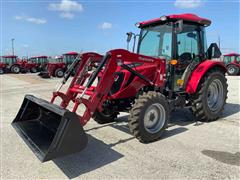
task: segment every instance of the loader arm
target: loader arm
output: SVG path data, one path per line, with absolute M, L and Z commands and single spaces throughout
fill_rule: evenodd
M 76 113 L 79 105 L 83 103 L 86 109 L 82 116 L 79 116 L 80 122 L 82 126 L 86 124 L 92 116 L 97 108 L 101 113 L 102 109 L 102 103 L 108 99 L 110 90 L 114 82 L 115 74 L 117 72 L 122 70 L 120 69 L 125 69 L 133 73 L 141 79 L 148 85 L 154 85 L 154 82 L 145 77 L 139 73 L 134 71 L 125 64 L 130 63 L 155 63 L 158 65 L 164 62 L 156 58 L 146 56 L 137 54 L 121 49 L 117 49 L 108 52 L 103 58 L 99 54 L 87 53 L 82 55 L 82 59 L 79 68 L 70 85 L 66 93 L 58 92 L 54 92 L 51 102 L 54 103 L 55 98 L 59 96 L 62 100 L 61 107 L 66 108 L 71 100 L 74 102 L 74 106 L 72 112 Z M 86 70 L 86 69 L 92 61 L 95 62 L 99 62 L 101 59 L 101 62 L 97 69 L 90 75 Z M 92 86 L 93 83 L 98 76 L 99 79 L 97 86 Z M 87 78 L 89 78 L 87 84 L 85 85 Z M 99 78 L 99 73 L 101 73 L 101 77 Z M 156 85 L 159 82 L 155 82 Z

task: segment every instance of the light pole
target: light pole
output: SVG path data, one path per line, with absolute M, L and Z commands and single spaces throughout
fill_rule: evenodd
M 12 43 L 12 54 L 14 57 L 14 40 L 16 39 L 13 38 L 11 39 Z

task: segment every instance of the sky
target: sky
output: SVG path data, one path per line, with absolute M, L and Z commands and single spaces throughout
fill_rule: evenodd
M 139 30 L 134 23 L 159 17 L 163 15 L 187 13 L 193 13 L 205 18 L 212 20 L 212 25 L 206 29 L 208 41 L 208 45 L 212 42 L 218 42 L 218 36 L 220 39 L 221 49 L 223 53 L 232 52 L 236 52 L 240 53 L 240 43 L 239 39 L 240 29 L 239 14 L 240 4 L 239 0 L 148 0 L 115 0 L 101 0 L 78 1 L 72 0 L 57 0 L 53 1 L 47 0 L 0 0 L 0 17 L 1 50 L 0 55 L 12 54 L 12 38 L 14 43 L 15 54 L 20 57 L 25 56 L 34 56 L 41 55 L 56 56 L 71 51 L 83 52 L 92 51 L 104 54 L 110 49 L 121 48 L 126 48 L 126 32 L 132 31 L 138 34 Z

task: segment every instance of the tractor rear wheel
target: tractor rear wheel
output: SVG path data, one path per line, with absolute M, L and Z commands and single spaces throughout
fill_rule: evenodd
M 64 72 L 63 69 L 59 68 L 55 71 L 54 75 L 55 73 L 55 76 L 60 78 L 64 76 Z
M 137 139 L 141 142 L 146 143 L 154 141 L 160 138 L 162 134 L 167 127 L 169 118 L 169 106 L 165 96 L 160 93 L 152 91 L 148 91 L 150 92 L 144 93 L 145 94 L 139 96 L 136 100 L 130 112 L 129 121 L 129 126 L 130 130 Z
M 97 110 L 96 110 L 93 116 L 93 118 L 97 123 L 102 124 L 114 122 L 117 117 L 118 113 L 119 112 L 108 112 L 104 110 L 101 112 L 100 112 Z
M 223 110 L 226 103 L 227 95 L 227 80 L 225 76 L 224 77 L 224 73 L 217 69 L 214 69 L 207 73 L 202 79 L 198 87 L 198 89 L 196 93 L 192 98 L 192 111 L 196 118 L 201 121 L 205 121 L 207 122 L 215 120 L 219 117 Z
M 11 68 L 11 72 L 16 74 L 20 73 L 21 70 L 19 66 L 17 65 L 13 65 Z
M 230 75 L 237 75 L 239 71 L 239 68 L 237 66 L 233 65 L 229 65 L 228 67 L 227 65 L 227 73 Z

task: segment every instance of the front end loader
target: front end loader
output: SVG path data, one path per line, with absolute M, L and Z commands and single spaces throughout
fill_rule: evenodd
M 189 106 L 196 118 L 201 121 L 212 121 L 217 119 L 220 115 L 226 102 L 227 94 L 227 85 L 225 76 L 226 68 L 222 62 L 213 60 L 220 57 L 221 53 L 215 43 L 211 44 L 209 48 L 205 49 L 206 45 L 205 28 L 211 24 L 210 20 L 191 14 L 182 14 L 165 16 L 155 19 L 138 23 L 137 26 L 141 29 L 136 53 L 121 49 L 110 50 L 101 59 L 96 53 L 84 53 L 77 58 L 65 74 L 62 83 L 53 95 L 49 102 L 31 95 L 26 95 L 22 105 L 12 124 L 15 129 L 42 162 L 80 151 L 87 145 L 87 137 L 83 129 L 84 125 L 92 118 L 99 123 L 112 123 L 120 112 L 129 112 L 129 127 L 131 132 L 140 142 L 147 143 L 158 140 L 167 127 L 170 113 L 176 108 Z M 66 82 L 77 65 L 77 70 L 66 92 L 60 92 L 61 88 Z M 94 71 L 88 71 L 88 66 L 93 63 L 99 64 Z M 79 105 L 85 105 L 84 113 L 77 112 Z M 75 104 L 71 110 L 67 109 L 71 101 Z M 60 98 L 61 102 L 58 106 L 55 103 L 56 98 Z

